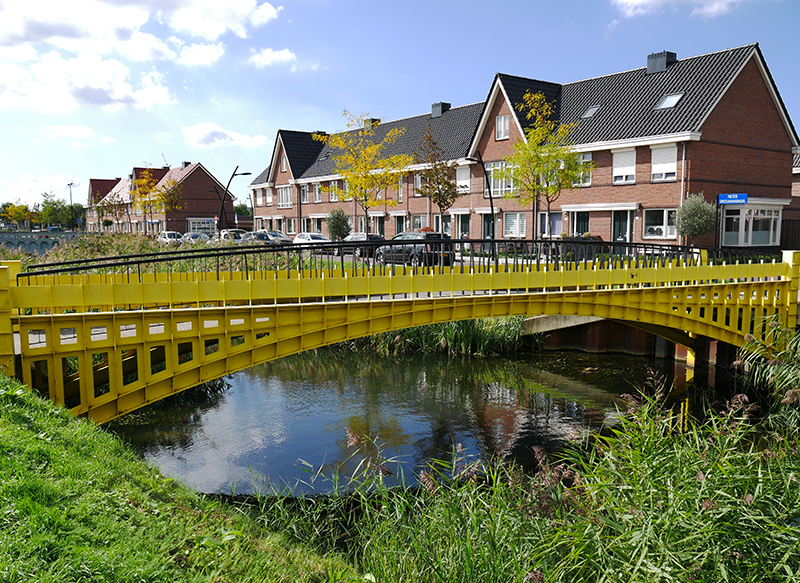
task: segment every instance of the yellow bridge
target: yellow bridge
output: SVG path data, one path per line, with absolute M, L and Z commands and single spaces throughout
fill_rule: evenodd
M 741 347 L 747 334 L 765 335 L 765 318 L 777 315 L 786 326 L 796 326 L 800 252 L 787 252 L 775 259 L 734 258 L 726 260 L 701 250 L 671 254 L 646 248 L 621 255 L 605 253 L 562 254 L 558 256 L 510 253 L 485 259 L 465 254 L 451 266 L 415 267 L 379 265 L 315 255 L 298 258 L 297 250 L 240 251 L 136 259 L 112 264 L 93 263 L 57 273 L 32 271 L 21 274 L 19 262 L 5 262 L 0 269 L 0 365 L 44 396 L 100 423 L 201 383 L 284 356 L 362 336 L 430 323 L 509 315 L 587 315 L 621 321 L 659 335 L 695 351 L 701 339 L 713 339 Z

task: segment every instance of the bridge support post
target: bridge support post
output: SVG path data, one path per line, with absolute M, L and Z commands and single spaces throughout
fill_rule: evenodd
M 686 385 L 694 384 L 697 385 L 709 385 L 710 359 L 710 351 L 711 343 L 709 338 L 704 336 L 694 336 L 694 341 L 693 346 L 687 348 L 686 361 Z
M 11 318 L 10 287 L 11 287 L 11 275 L 13 268 L 5 264 L 0 267 L 0 371 L 10 376 L 14 376 L 14 359 L 15 353 L 13 329 Z

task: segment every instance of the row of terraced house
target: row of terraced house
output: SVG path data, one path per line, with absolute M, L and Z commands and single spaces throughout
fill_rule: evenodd
M 388 238 L 404 231 L 428 227 L 458 238 L 488 238 L 492 232 L 505 239 L 542 237 L 549 223 L 552 235 L 579 236 L 589 234 L 607 241 L 682 243 L 676 229 L 676 211 L 689 194 L 702 194 L 715 205 L 722 194 L 733 203 L 720 206 L 719 232 L 700 243 L 752 248 L 775 248 L 780 245 L 783 221 L 800 217 L 800 204 L 792 204 L 793 161 L 800 152 L 800 141 L 758 45 L 754 44 L 678 60 L 671 51 L 651 54 L 642 68 L 561 84 L 497 73 L 484 101 L 460 107 L 438 101 L 426 114 L 377 124 L 376 142 L 396 127 L 405 131 L 385 154 L 416 154 L 428 127 L 444 158 L 455 166 L 454 179 L 462 195 L 442 217 L 434 204 L 417 192 L 421 166 L 414 166 L 381 196 L 387 203 L 369 209 L 367 215 L 351 200 L 338 200 L 328 187 L 346 188 L 335 166 L 336 152 L 313 137 L 315 132 L 279 130 L 268 166 L 249 186 L 256 228 L 278 229 L 290 234 L 302 231 L 327 232 L 327 217 L 334 208 L 342 208 L 352 219 L 353 230 L 376 232 Z M 541 203 L 523 207 L 509 196 L 512 186 L 491 175 L 512 152 L 513 143 L 523 139 L 528 118 L 517 108 L 526 92 L 543 93 L 555 106 L 558 120 L 574 124 L 572 147 L 594 166 L 583 182 L 563 193 L 548 211 Z

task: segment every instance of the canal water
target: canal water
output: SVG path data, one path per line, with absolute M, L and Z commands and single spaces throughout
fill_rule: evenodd
M 388 461 L 386 466 L 412 484 L 416 473 L 432 460 L 450 460 L 457 447 L 467 459 L 514 459 L 523 464 L 532 463 L 534 445 L 553 451 L 572 437 L 614 422 L 619 395 L 644 384 L 648 367 L 670 379 L 675 365 L 670 361 L 616 355 L 569 352 L 533 353 L 508 357 L 450 359 L 428 355 L 389 357 L 324 349 L 281 359 L 215 381 L 204 391 L 192 390 L 122 417 L 105 427 L 124 439 L 164 473 L 204 493 L 252 493 L 257 491 L 290 489 L 294 494 L 323 493 L 332 487 L 328 477 L 338 468 L 343 476 L 355 471 L 361 459 L 348 444 L 347 428 L 374 441 L 369 453 Z

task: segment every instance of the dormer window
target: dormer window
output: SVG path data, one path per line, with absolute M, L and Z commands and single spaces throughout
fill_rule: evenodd
M 682 97 L 684 93 L 672 93 L 664 96 L 655 109 L 670 109 L 675 107 Z
M 596 105 L 588 108 L 581 117 L 583 119 L 590 118 L 594 116 L 599 109 L 600 105 Z

